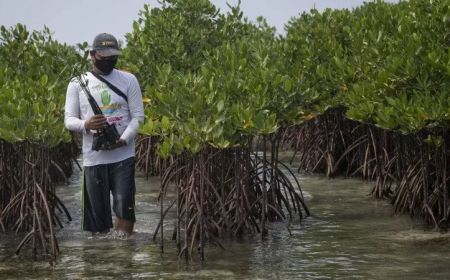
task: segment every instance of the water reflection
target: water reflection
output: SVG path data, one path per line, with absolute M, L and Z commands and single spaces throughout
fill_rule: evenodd
M 128 240 L 117 240 L 109 236 L 103 239 L 93 238 L 80 230 L 80 202 L 79 175 L 71 178 L 71 185 L 59 187 L 58 193 L 70 210 L 74 220 L 58 232 L 61 252 L 57 265 L 53 267 L 44 262 L 33 262 L 29 255 L 11 256 L 14 250 L 9 244 L 17 244 L 18 237 L 0 235 L 0 279 L 158 279 L 368 279 L 448 279 L 450 275 L 450 235 L 425 230 L 421 224 L 406 217 L 394 215 L 391 206 L 384 201 L 373 200 L 368 195 L 371 186 L 359 180 L 339 179 L 332 180 L 311 176 L 299 176 L 312 216 L 300 224 L 292 224 L 290 237 L 282 223 L 270 224 L 270 232 L 266 240 L 262 242 L 259 237 L 222 242 L 226 249 L 210 246 L 206 250 L 207 261 L 202 264 L 198 262 L 188 264 L 177 259 L 175 244 L 169 240 L 165 241 L 167 251 L 161 255 L 158 244 L 151 239 L 159 218 L 159 207 L 156 202 L 160 184 L 155 177 L 148 181 L 141 176 L 137 178 L 137 216 L 136 233 Z M 172 220 L 167 220 L 165 236 L 170 238 L 174 220 L 172 214 Z

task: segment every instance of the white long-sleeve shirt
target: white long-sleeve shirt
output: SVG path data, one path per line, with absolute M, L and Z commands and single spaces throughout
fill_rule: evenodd
M 107 119 L 108 123 L 115 125 L 121 137 L 128 144 L 113 150 L 92 151 L 93 133 L 85 129 L 85 123 L 87 119 L 91 118 L 94 114 L 86 96 L 78 81 L 74 78 L 68 85 L 66 96 L 64 124 L 66 128 L 72 131 L 83 133 L 83 166 L 93 166 L 102 164 L 114 163 L 135 156 L 135 137 L 138 131 L 139 123 L 144 121 L 144 113 L 141 90 L 138 82 L 136 78 L 133 74 L 114 69 L 110 74 L 103 77 L 123 92 L 128 97 L 128 102 L 122 97 L 117 94 L 105 84 L 96 78 L 89 72 L 84 75 L 88 83 L 88 88 Z

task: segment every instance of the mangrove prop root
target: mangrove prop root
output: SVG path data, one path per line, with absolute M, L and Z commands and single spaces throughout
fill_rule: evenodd
M 58 254 L 59 250 L 55 234 L 55 228 L 57 224 L 62 225 L 60 219 L 56 216 L 55 209 L 60 209 L 66 214 L 67 218 L 71 220 L 70 214 L 59 198 L 55 194 L 55 183 L 65 181 L 71 176 L 75 154 L 79 152 L 73 143 L 61 144 L 53 148 L 48 148 L 35 144 L 24 142 L 11 144 L 0 140 L 0 225 L 3 232 L 26 232 L 15 253 L 19 254 L 26 245 L 30 245 L 35 255 L 39 254 L 53 262 Z
M 337 108 L 302 124 L 289 127 L 283 133 L 282 142 L 294 150 L 294 155 L 290 162 L 297 158 L 298 168 L 310 172 L 323 173 L 330 177 L 339 176 L 354 176 L 375 181 L 372 195 L 377 198 L 388 198 L 392 203 L 396 212 L 421 217 L 427 222 L 441 229 L 447 229 L 450 223 L 449 218 L 450 209 L 449 200 L 450 175 L 448 171 L 450 158 L 450 132 L 444 128 L 438 128 L 420 131 L 413 135 L 404 135 L 394 131 L 387 131 L 369 124 L 364 124 L 344 118 L 345 109 Z M 430 136 L 442 139 L 441 145 L 436 146 L 426 140 Z
M 152 136 L 138 135 L 136 143 L 136 156 L 137 160 L 136 162 L 136 166 L 139 170 L 143 171 L 147 178 L 150 176 L 163 176 L 164 172 L 168 167 L 175 159 L 171 156 L 166 159 L 161 158 L 156 151 L 161 137 L 156 136 Z
M 288 220 L 301 219 L 309 215 L 298 181 L 290 181 L 279 168 L 277 153 L 279 142 L 279 136 L 269 136 L 261 138 L 263 151 L 259 153 L 251 150 L 251 139 L 248 147 L 233 148 L 221 150 L 207 146 L 200 152 L 194 155 L 185 153 L 177 156 L 167 168 L 163 175 L 160 193 L 161 209 L 161 219 L 154 235 L 154 239 L 160 232 L 161 240 L 161 250 L 163 250 L 163 226 L 165 217 L 171 207 L 176 206 L 177 219 L 176 227 L 173 231 L 180 257 L 184 256 L 187 260 L 193 257 L 193 251 L 197 250 L 201 261 L 205 258 L 204 248 L 207 241 L 218 244 L 220 239 L 227 237 L 234 237 L 246 234 L 261 234 L 262 239 L 267 231 L 267 222 L 284 221 L 287 226 Z M 163 202 L 170 187 L 176 195 L 176 200 L 169 203 L 167 208 L 163 210 Z M 292 214 L 297 212 L 298 216 Z

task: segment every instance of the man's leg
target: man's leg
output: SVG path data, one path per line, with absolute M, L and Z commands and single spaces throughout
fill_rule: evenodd
M 132 234 L 135 221 L 135 179 L 135 162 L 134 157 L 117 163 L 113 164 L 109 170 L 110 182 L 111 189 L 113 196 L 113 209 L 116 215 L 116 220 L 115 229 L 120 232 L 128 234 Z
M 122 232 L 127 234 L 128 235 L 132 234 L 134 226 L 134 222 L 133 222 L 123 219 L 116 217 L 115 222 L 115 228 L 118 232 Z
M 87 230 L 94 233 L 101 232 L 108 232 L 111 227 L 112 229 L 112 218 L 110 204 L 110 194 L 107 169 L 106 165 L 94 166 L 84 167 L 83 183 L 82 190 L 82 207 L 83 215 L 82 226 L 83 230 Z

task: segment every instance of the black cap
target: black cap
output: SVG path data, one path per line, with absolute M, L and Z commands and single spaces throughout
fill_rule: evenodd
M 104 56 L 116 56 L 121 54 L 121 50 L 119 48 L 118 43 L 116 39 L 113 35 L 105 33 L 102 33 L 97 35 L 94 39 L 92 47 L 92 50 L 97 52 L 99 55 Z

